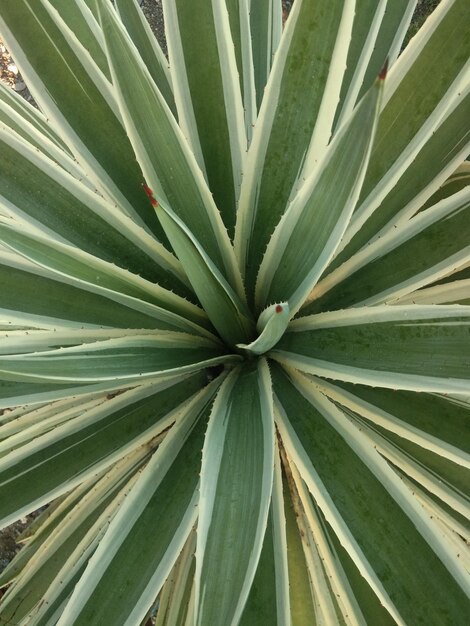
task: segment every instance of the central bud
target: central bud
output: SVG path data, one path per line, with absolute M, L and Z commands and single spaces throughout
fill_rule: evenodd
M 288 301 L 271 305 L 264 310 L 260 315 L 257 322 L 256 329 L 259 335 L 254 341 L 249 344 L 237 344 L 237 347 L 253 355 L 260 355 L 265 353 L 271 349 L 277 343 L 284 333 L 289 322 L 290 316 L 290 311 Z

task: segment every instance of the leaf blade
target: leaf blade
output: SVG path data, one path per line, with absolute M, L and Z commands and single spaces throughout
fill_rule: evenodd
M 287 382 L 276 375 L 276 392 L 284 409 L 279 425 L 288 451 L 293 457 L 312 494 L 343 545 L 356 562 L 369 569 L 369 573 L 362 572 L 372 587 L 376 576 L 376 593 L 398 623 L 412 623 L 420 619 L 426 620 L 423 613 L 429 611 L 428 620 L 439 611 L 443 623 L 465 623 L 461 610 L 456 608 L 457 604 L 465 603 L 461 577 L 457 583 L 455 565 L 448 562 L 449 550 L 441 538 L 437 539 L 438 533 L 432 521 L 425 517 L 410 492 L 403 488 L 397 476 L 363 437 L 358 429 L 350 429 L 340 411 L 316 394 L 308 383 L 300 383 L 302 376 L 292 374 L 299 396 Z M 416 575 L 417 571 L 432 571 L 437 575 L 425 578 Z M 335 455 L 340 455 L 343 459 L 333 472 Z M 369 510 L 360 512 L 357 508 L 359 500 Z M 358 484 L 363 482 L 367 497 L 360 495 L 361 489 Z M 388 541 L 392 543 L 385 559 L 384 548 Z M 407 594 L 412 585 L 415 590 L 413 594 Z M 403 541 L 402 551 L 395 547 Z M 418 558 L 422 564 L 415 570 Z M 455 600 L 449 601 L 449 594 L 454 595 Z M 415 597 L 421 597 L 423 601 L 415 602 Z M 347 540 L 344 532 L 352 533 Z M 331 436 L 336 441 L 333 448 Z M 409 551 L 405 545 L 414 546 Z M 441 594 L 440 600 L 433 594 Z M 339 528 L 344 521 L 344 530 Z M 395 572 L 385 571 L 390 567 Z M 344 462 L 345 453 L 349 460 Z
M 258 307 L 280 299 L 288 300 L 292 314 L 296 313 L 331 259 L 346 229 L 358 198 L 367 166 L 374 136 L 384 78 L 380 76 L 341 131 L 327 148 L 324 161 L 318 164 L 316 170 L 300 189 L 278 224 L 268 245 L 260 267 L 255 290 L 255 301 Z
M 385 306 L 365 307 L 323 314 L 297 320 L 290 325 L 291 332 L 285 335 L 270 354 L 277 360 L 284 360 L 293 366 L 315 375 L 368 385 L 419 391 L 465 393 L 468 383 L 470 365 L 466 356 L 470 347 L 470 308 L 462 306 L 413 306 L 389 307 Z
M 273 476 L 274 448 L 274 435 L 271 409 L 270 382 L 267 364 L 261 361 L 258 367 L 232 374 L 221 389 L 214 405 L 203 452 L 200 501 L 201 505 L 198 527 L 198 542 L 196 552 L 196 624 L 218 623 L 237 624 L 248 596 L 260 554 L 268 515 Z M 229 586 L 226 578 L 219 573 L 224 562 L 232 578 Z M 241 409 L 254 403 L 257 410 L 250 413 Z M 231 476 L 231 489 L 227 490 L 227 480 L 222 478 Z M 227 540 L 233 548 L 227 550 Z M 232 403 L 235 396 L 238 403 Z M 225 489 L 225 496 L 220 490 Z M 248 518 L 245 511 L 250 511 Z M 250 539 L 247 545 L 247 535 Z

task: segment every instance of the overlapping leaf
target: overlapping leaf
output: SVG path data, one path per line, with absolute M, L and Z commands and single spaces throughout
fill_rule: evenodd
M 279 424 L 287 450 L 298 467 L 314 499 L 331 527 L 385 607 L 399 623 L 413 624 L 420 620 L 462 624 L 467 606 L 468 581 L 461 567 L 442 537 L 438 539 L 437 530 L 426 516 L 409 491 L 356 427 L 346 420 L 343 414 L 297 375 L 294 386 L 284 377 L 277 375 L 274 380 L 281 413 Z M 426 586 L 414 575 L 417 560 L 426 579 Z
M 445 0 L 402 54 L 398 54 L 415 2 L 400 0 L 296 0 L 281 37 L 281 0 L 163 0 L 169 60 L 155 40 L 135 0 L 3 0 L 0 28 L 43 113 L 35 111 L 0 86 L 0 408 L 0 520 L 4 525 L 55 499 L 22 537 L 25 547 L 0 577 L 0 585 L 10 585 L 0 605 L 0 620 L 23 626 L 141 624 L 157 606 L 157 626 L 355 624 L 466 626 L 468 622 L 469 450 L 465 437 L 470 407 L 470 310 L 468 228 L 468 98 L 468 0 Z M 391 67 L 388 77 L 373 84 L 387 56 Z

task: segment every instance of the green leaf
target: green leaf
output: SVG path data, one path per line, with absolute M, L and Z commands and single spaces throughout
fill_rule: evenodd
M 450 508 L 445 520 L 454 525 L 467 516 L 470 499 L 469 486 L 470 455 L 465 442 L 460 443 L 468 417 L 468 407 L 428 394 L 415 394 L 378 389 L 370 389 L 358 386 L 358 395 L 347 391 L 352 386 L 342 383 L 332 385 L 322 381 L 314 380 L 318 389 L 329 397 L 368 434 L 381 454 L 414 481 L 425 488 L 431 494 L 437 497 Z M 370 396 L 376 401 L 372 404 L 361 399 Z M 468 534 L 468 522 L 464 523 L 464 537 Z M 442 420 L 447 418 L 446 427 L 439 428 Z M 393 394 L 398 394 L 396 407 L 393 401 Z M 422 428 L 415 426 L 416 421 Z
M 133 216 L 139 224 L 143 223 L 161 234 L 158 222 L 141 189 L 142 175 L 126 133 L 120 121 L 115 98 L 111 91 L 102 91 L 104 83 L 97 87 L 90 74 L 94 71 L 90 59 L 71 47 L 74 41 L 66 30 L 61 30 L 45 7 L 48 2 L 35 3 L 32 11 L 28 0 L 7 0 L 3 3 L 0 21 L 0 31 L 36 101 L 72 150 L 89 176 L 103 193 L 120 207 L 121 211 Z M 90 124 L 90 110 L 93 110 L 93 124 Z
M 384 76 L 382 74 L 326 150 L 324 157 L 293 199 L 277 226 L 269 243 L 258 274 L 255 295 L 255 304 L 260 308 L 274 301 L 288 300 L 292 315 L 296 313 L 331 259 L 344 233 L 357 201 L 368 162 L 376 125 Z
M 5 354 L 0 355 L 0 371 L 6 380 L 20 381 L 57 382 L 99 382 L 109 380 L 120 380 L 123 385 L 161 376 L 178 375 L 202 369 L 224 362 L 236 362 L 240 358 L 233 355 L 223 355 L 223 348 L 206 338 L 168 331 L 153 331 L 147 334 L 125 336 L 127 331 L 122 331 L 122 337 L 93 341 L 89 339 L 82 342 L 81 331 L 77 331 L 75 335 L 77 345 L 54 348 L 37 352 L 28 352 L 28 337 L 22 352 Z M 74 333 L 70 329 L 69 334 L 71 344 Z
M 29 260 L 52 271 L 52 275 L 56 275 L 83 290 L 98 293 L 155 318 L 161 323 L 156 326 L 165 330 L 177 330 L 208 335 L 207 331 L 202 329 L 199 324 L 208 327 L 208 321 L 203 311 L 175 294 L 111 264 L 86 253 L 79 249 L 37 234 L 29 226 L 16 224 L 13 220 L 2 219 L 0 215 L 0 235 L 4 244 Z
M 150 608 L 176 560 L 196 520 L 197 510 L 197 490 L 201 460 L 201 450 L 208 413 L 207 405 L 214 392 L 214 385 L 202 393 L 179 418 L 144 470 L 126 501 L 114 519 L 76 587 L 59 621 L 63 624 L 72 623 L 78 626 L 102 621 L 140 623 Z
M 427 201 L 420 209 L 422 211 L 436 204 L 441 200 L 450 196 L 464 188 L 470 183 L 470 161 L 463 161 L 456 169 L 446 180 L 441 186 Z
M 470 443 L 462 435 L 466 428 L 470 414 L 470 408 L 446 398 L 431 394 L 367 387 L 338 381 L 333 384 L 321 381 L 321 391 L 333 400 L 350 409 L 383 428 L 437 453 L 444 457 L 451 458 L 456 462 L 460 456 L 462 464 L 464 456 L 470 455 Z
M 240 618 L 251 587 L 260 555 L 267 522 L 273 480 L 274 438 L 269 370 L 265 361 L 261 360 L 258 364 L 233 372 L 224 382 L 214 404 L 204 444 L 201 475 L 200 504 L 196 558 L 196 624 L 236 624 Z
M 205 173 L 207 181 L 231 237 L 234 232 L 236 204 L 238 198 L 242 173 L 242 160 L 247 146 L 242 99 L 228 12 L 225 2 L 213 2 L 209 0 L 192 0 L 191 4 L 184 0 L 165 0 L 163 4 L 166 34 L 180 124 L 198 158 L 199 165 Z M 199 32 L 195 38 L 193 32 Z
M 53 18 L 56 17 L 57 24 L 63 29 L 67 27 L 73 32 L 76 38 L 76 45 L 81 46 L 84 54 L 88 53 L 104 75 L 109 79 L 111 78 L 104 48 L 104 42 L 95 19 L 89 8 L 82 2 L 64 2 L 61 0 L 48 0 L 45 6 Z M 57 19 L 60 16 L 61 21 Z
M 400 437 L 377 426 L 372 427 L 364 420 L 350 413 L 352 419 L 358 424 L 375 444 L 379 452 L 395 466 L 408 476 L 426 488 L 430 493 L 435 495 L 455 512 L 457 521 L 460 515 L 465 519 L 470 505 L 470 465 L 469 456 L 461 454 L 455 462 L 428 449 L 423 448 L 404 438 Z M 467 520 L 467 533 L 470 526 Z
M 283 495 L 283 482 L 281 466 L 281 461 L 277 444 L 275 448 L 273 488 L 270 511 L 259 562 L 247 602 L 240 621 L 240 626 L 257 626 L 262 623 L 274 626 L 285 626 L 290 623 L 290 610 L 288 556 L 288 549 L 286 531 L 286 522 L 285 505 Z
M 6 86 L 4 82 L 0 81 L 0 121 L 29 141 L 31 141 L 35 130 L 37 135 L 49 141 L 67 156 L 72 156 L 67 146 L 54 131 L 43 114 L 26 100 L 13 90 Z
M 340 100 L 336 114 L 335 127 L 338 128 L 351 114 L 356 104 L 372 85 L 388 58 L 389 66 L 393 65 L 400 51 L 401 44 L 405 35 L 416 5 L 416 0 L 357 0 L 356 5 L 354 22 L 348 54 L 345 73 L 341 87 Z
M 378 624 L 385 626 L 396 626 L 396 622 L 382 604 L 358 569 L 346 550 L 341 544 L 320 510 L 311 498 L 305 501 L 305 506 L 315 513 L 324 534 L 327 548 L 323 555 L 323 559 L 332 561 L 341 578 L 342 587 L 337 591 L 340 602 L 350 601 L 343 612 L 345 621 L 353 616 L 358 624 Z
M 469 144 L 467 133 L 468 107 L 468 85 L 465 77 L 470 48 L 470 31 L 467 0 L 442 3 L 397 61 L 384 93 L 384 105 L 379 122 L 376 139 L 357 209 L 343 243 L 345 250 L 336 260 L 337 265 L 358 250 L 415 198 L 415 213 L 422 204 L 467 156 Z M 434 158 L 437 153 L 442 155 L 442 160 Z
M 196 237 L 219 270 L 233 287 L 241 293 L 242 288 L 234 254 L 225 228 L 210 192 L 187 141 L 129 37 L 108 1 L 100 0 L 99 4 L 103 31 L 105 36 L 107 52 L 115 86 L 119 94 L 119 104 L 128 134 L 148 184 L 154 191 L 156 197 L 172 208 Z
M 0 319 L 4 328 L 24 327 L 43 328 L 101 328 L 105 327 L 124 328 L 145 328 L 149 329 L 158 327 L 158 322 L 155 317 L 142 311 L 136 311 L 122 303 L 115 302 L 108 297 L 68 284 L 67 276 L 59 276 L 21 259 L 21 257 L 0 251 L 0 284 L 2 295 Z
M 470 363 L 467 358 L 470 348 L 470 308 L 462 306 L 424 306 L 387 306 L 365 307 L 310 316 L 295 321 L 270 355 L 275 359 L 306 372 L 343 381 L 395 389 L 447 393 L 467 391 L 470 374 Z
M 0 128 L 0 147 L 2 154 L 2 167 L 0 171 L 0 206 L 5 213 L 34 225 L 55 239 L 60 238 L 98 257 L 116 264 L 168 288 L 172 288 L 185 295 L 191 292 L 184 283 L 185 277 L 176 259 L 146 231 L 116 210 L 116 206 L 100 197 L 97 193 L 66 172 L 54 162 L 10 131 Z
M 235 51 L 236 65 L 238 72 L 243 103 L 246 134 L 249 146 L 257 113 L 255 85 L 253 49 L 255 42 L 268 53 L 268 42 L 258 37 L 258 33 L 254 34 L 252 28 L 254 14 L 264 2 L 257 2 L 252 5 L 249 0 L 225 0 L 229 18 L 231 36 Z
M 188 380 L 152 385 L 129 391 L 109 400 L 101 407 L 95 407 L 30 441 L 0 458 L 0 491 L 2 495 L 0 507 L 0 517 L 2 527 L 69 491 L 77 485 L 105 469 L 136 448 L 147 443 L 170 427 L 179 414 L 181 404 L 203 385 L 203 376 L 196 376 Z M 8 441 L 1 445 L 7 451 Z
M 41 525 L 39 529 L 2 574 L 0 585 L 10 582 L 5 575 L 14 576 L 15 580 L 3 602 L 0 617 L 6 621 L 13 619 L 19 621 L 27 615 L 30 624 L 36 623 L 39 617 L 52 603 L 52 596 L 57 594 L 57 588 L 64 589 L 83 555 L 77 552 L 77 548 L 87 543 L 94 548 L 94 542 L 90 540 L 91 536 L 102 536 L 110 521 L 122 505 L 135 483 L 136 475 L 150 456 L 151 447 L 143 446 L 121 460 L 105 473 L 93 478 L 74 490 L 63 501 L 52 515 L 54 522 Z M 63 511 L 68 504 L 71 509 Z M 75 491 L 80 498 L 76 500 Z M 34 621 L 30 613 L 34 613 Z
M 266 86 L 272 66 L 274 57 L 280 42 L 282 31 L 282 3 L 278 0 L 260 0 L 251 3 L 250 10 L 251 43 L 254 71 L 254 77 L 257 109 L 260 109 Z
M 244 299 L 240 299 L 219 271 L 187 226 L 168 208 L 154 200 L 158 216 L 173 247 L 203 307 L 212 323 L 224 340 L 232 345 L 249 340 L 254 332 L 254 324 Z
M 299 0 L 293 6 L 269 79 L 244 170 L 235 235 L 235 247 L 240 266 L 244 270 L 249 301 L 252 297 L 259 265 L 269 240 L 301 178 L 302 170 L 311 171 L 310 159 L 314 162 L 322 156 L 330 136 L 334 113 L 344 69 L 350 32 L 354 16 L 352 4 L 320 0 L 315 2 Z
M 117 0 L 115 4 L 119 16 L 130 36 L 158 88 L 174 115 L 176 110 L 168 62 L 158 42 L 140 8 L 136 0 Z
M 314 289 L 309 296 L 309 305 L 303 309 L 307 313 L 333 308 L 345 308 L 355 305 L 372 305 L 384 302 L 394 302 L 396 299 L 447 275 L 457 267 L 470 261 L 470 247 L 468 238 L 467 227 L 470 217 L 470 188 L 463 189 L 389 232 L 356 255 L 331 274 Z
M 277 617 L 275 578 L 274 549 L 272 533 L 272 522 L 271 517 L 269 518 L 259 562 L 247 602 L 240 621 L 240 626 L 255 626 L 259 624 L 271 624 L 275 626 L 279 623 Z
M 372 442 L 346 416 L 299 375 L 295 375 L 295 386 L 276 370 L 275 389 L 279 402 L 280 415 L 278 425 L 287 452 L 292 458 L 318 506 L 343 545 L 381 601 L 397 622 L 409 624 L 438 622 L 449 625 L 466 623 L 465 613 L 468 602 L 464 589 L 469 587 L 457 558 L 453 558 L 435 523 L 425 515 L 420 505 L 394 472 L 375 450 Z M 416 572 L 432 572 L 432 575 L 416 576 Z
M 122 388 L 122 384 L 114 382 L 102 383 L 96 385 L 67 383 L 63 384 L 45 383 L 15 382 L 0 380 L 0 409 L 9 409 L 17 405 L 28 405 L 54 401 L 69 398 L 71 394 L 78 397 L 82 397 L 95 392 L 102 391 L 109 391 Z
M 414 157 L 412 162 L 407 163 L 400 177 L 389 176 L 386 183 L 393 186 L 378 207 L 376 200 L 380 196 L 371 194 L 370 203 L 366 202 L 351 221 L 350 229 L 346 233 L 344 241 L 345 247 L 333 262 L 332 268 L 336 267 L 363 247 L 370 240 L 375 241 L 396 225 L 400 225 L 419 211 L 422 207 L 424 202 L 447 178 L 469 153 L 470 144 L 467 134 L 461 131 L 465 126 L 470 100 L 470 94 L 468 89 L 459 91 L 457 103 L 447 114 L 444 120 L 432 134 L 428 131 L 424 133 L 424 144 L 415 151 L 405 151 L 407 158 Z M 443 154 L 443 159 L 435 160 L 435 153 Z M 359 228 L 361 228 L 349 243 L 351 236 Z M 398 164 L 403 167 L 403 160 Z M 456 90 L 461 88 L 457 83 Z

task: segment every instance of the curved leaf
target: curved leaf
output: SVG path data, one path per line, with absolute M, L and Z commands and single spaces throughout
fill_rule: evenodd
M 379 304 L 383 302 L 393 302 L 398 298 L 449 274 L 461 265 L 470 262 L 470 248 L 467 230 L 467 225 L 470 218 L 470 188 L 463 189 L 394 229 L 351 258 L 317 285 L 309 295 L 309 303 L 303 310 L 308 313 L 331 308 L 346 308 L 351 306 Z
M 147 181 L 157 196 L 179 216 L 200 242 L 214 263 L 235 289 L 239 289 L 240 281 L 233 251 L 226 230 L 208 187 L 202 176 L 190 147 L 127 33 L 119 22 L 109 1 L 100 0 L 99 5 L 103 31 L 105 36 L 107 53 L 126 129 Z

